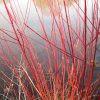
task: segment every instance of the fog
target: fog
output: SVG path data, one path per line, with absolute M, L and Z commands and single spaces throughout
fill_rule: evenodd
M 42 9 L 42 14 L 41 11 L 41 6 L 40 8 L 38 4 L 37 7 L 37 9 L 35 8 L 34 3 L 32 0 L 10 0 L 10 2 L 9 4 L 9 0 L 7 0 L 7 2 L 6 3 L 12 17 L 17 23 L 16 28 L 21 29 L 24 27 L 25 27 L 25 23 L 35 30 L 40 34 L 43 34 L 43 30 L 41 26 L 40 20 L 39 19 L 38 14 L 39 14 L 40 17 L 43 23 L 46 30 L 46 32 L 49 38 L 51 35 L 51 31 L 52 21 L 52 17 L 49 10 L 46 8 Z M 7 13 L 7 12 L 3 3 L 2 0 L 0 0 L 0 30 L 4 29 L 10 36 L 15 37 L 14 33 L 13 35 L 13 30 L 8 16 Z M 83 14 L 84 8 L 84 0 L 79 0 L 77 4 L 73 2 L 72 4 L 67 5 L 66 9 L 67 8 L 68 9 L 70 17 L 70 21 L 73 29 L 76 30 L 76 26 L 75 23 L 77 23 L 77 13 L 76 8 L 78 11 L 78 4 L 79 3 L 81 9 L 79 11 L 82 17 L 84 18 L 84 12 Z M 87 0 L 87 15 L 89 20 L 87 20 L 88 26 L 91 27 L 91 23 L 90 22 L 92 19 L 92 5 L 94 1 L 95 0 Z M 26 35 L 31 37 L 35 39 L 35 40 L 42 41 L 39 37 L 32 32 L 25 28 L 24 33 L 25 31 Z M 18 56 L 19 52 L 19 48 L 15 44 L 11 44 L 10 46 L 17 56 Z M 61 4 L 61 8 L 60 10 L 63 17 L 66 21 L 65 11 L 63 6 L 62 5 L 64 4 Z M 40 46 L 36 44 L 37 51 L 40 55 L 41 57 L 41 52 L 43 52 L 43 48 L 41 49 L 40 49 L 41 47 Z M 12 41 L 13 41 L 10 37 L 6 37 L 7 36 L 3 34 L 2 31 L 0 31 L 0 38 L 5 37 L 8 39 Z M 79 21 L 82 29 L 80 29 L 82 32 L 83 26 L 83 22 L 81 18 L 79 18 Z M 54 13 L 56 18 L 58 18 L 58 13 L 56 12 L 59 12 L 57 8 L 55 8 L 55 13 Z M 87 31 L 87 35 L 88 37 L 90 33 L 88 29 Z M 99 1 L 99 10 L 100 8 L 100 0 Z M 100 11 L 98 17 L 99 19 L 100 17 Z M 5 41 L 1 40 L 0 40 L 2 43 Z M 38 13 L 37 15 L 37 11 L 38 11 Z M 5 44 L 6 43 L 2 44 L 5 45 Z M 5 47 L 4 49 L 6 50 Z M 10 57 L 10 54 L 9 55 Z

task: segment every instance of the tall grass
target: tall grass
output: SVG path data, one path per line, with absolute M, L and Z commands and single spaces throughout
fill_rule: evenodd
M 98 0 L 91 0 L 91 12 L 90 13 L 91 17 L 89 17 L 88 12 L 88 0 L 84 0 L 83 4 L 83 8 L 81 8 L 80 3 L 75 0 L 74 2 L 66 0 L 54 0 L 56 1 L 43 0 L 47 4 L 42 4 L 42 0 L 41 0 L 41 3 L 37 0 L 30 1 L 32 0 L 27 0 L 26 10 L 24 15 L 23 10 L 20 5 L 18 0 L 13 0 L 9 0 L 9 5 L 3 0 L 3 5 L 5 9 L 7 16 L 3 16 L 3 13 L 0 13 L 0 15 L 8 22 L 11 29 L 7 29 L 2 25 L 4 27 L 0 27 L 0 58 L 2 62 L 0 62 L 1 66 L 0 73 L 1 78 L 0 79 L 2 82 L 0 86 L 2 91 L 0 94 L 0 98 L 4 100 L 92 100 L 99 99 L 100 95 L 100 69 L 96 73 L 95 69 L 100 67 L 100 63 L 98 60 L 100 57 L 99 53 L 100 53 L 99 47 L 100 41 L 100 1 Z M 38 22 L 34 26 L 30 24 L 29 17 L 30 19 L 30 10 L 31 6 L 34 6 L 37 16 Z M 74 9 L 76 16 L 72 22 L 70 10 L 69 9 L 71 5 Z M 50 19 L 45 25 L 44 18 Z M 43 7 L 43 6 L 45 5 L 46 9 L 46 14 Z M 47 17 L 49 12 L 49 18 Z M 34 20 L 34 14 L 32 17 Z M 37 25 L 37 28 L 33 27 Z M 39 6 L 37 6 L 38 4 L 39 2 Z M 63 13 L 62 11 L 63 8 Z

